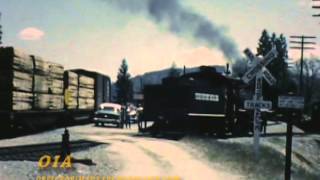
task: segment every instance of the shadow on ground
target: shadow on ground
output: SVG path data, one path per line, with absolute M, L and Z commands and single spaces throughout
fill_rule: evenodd
M 4 147 L 0 148 L 0 161 L 39 161 L 40 158 L 44 155 L 48 155 L 52 158 L 57 155 L 61 154 L 61 142 L 57 142 L 53 143 L 35 144 L 18 146 Z M 80 151 L 84 151 L 97 146 L 102 145 L 108 145 L 107 143 L 103 143 L 99 142 L 84 140 L 79 140 L 75 141 L 71 141 L 70 144 L 70 149 L 72 153 Z M 94 165 L 94 163 L 89 159 L 77 159 L 73 157 L 72 156 L 72 161 L 75 163 L 80 163 L 88 165 Z

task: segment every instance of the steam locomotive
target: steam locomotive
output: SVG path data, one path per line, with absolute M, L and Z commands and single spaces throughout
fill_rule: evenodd
M 197 130 L 207 132 L 214 132 L 218 134 L 223 135 L 229 132 L 236 133 L 246 133 L 252 130 L 252 122 L 250 122 L 248 117 L 249 115 L 242 107 L 242 101 L 239 96 L 240 90 L 244 85 L 242 81 L 225 76 L 220 73 L 216 72 L 214 68 L 210 67 L 201 67 L 199 72 L 188 73 L 179 77 L 170 77 L 163 79 L 162 84 L 158 85 L 148 85 L 144 87 L 144 109 L 140 120 L 146 122 L 153 122 L 153 126 L 149 130 L 172 129 Z

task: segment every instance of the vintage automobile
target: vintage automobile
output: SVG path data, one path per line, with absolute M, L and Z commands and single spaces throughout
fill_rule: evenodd
M 118 127 L 123 127 L 122 117 L 121 115 L 122 109 L 121 105 L 113 103 L 104 103 L 100 105 L 99 108 L 95 113 L 93 119 L 93 121 L 97 127 L 98 126 L 101 124 L 103 126 L 106 124 L 113 124 L 117 126 Z

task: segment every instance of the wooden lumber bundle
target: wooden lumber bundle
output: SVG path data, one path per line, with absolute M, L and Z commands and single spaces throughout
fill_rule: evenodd
M 50 82 L 49 80 L 49 93 L 51 92 L 53 94 L 58 94 L 62 95 L 63 93 L 63 80 L 53 79 L 52 78 Z
M 77 87 L 78 85 L 78 75 L 75 73 L 71 71 L 65 71 L 64 76 L 65 79 L 64 80 L 67 84 L 64 86 L 72 86 L 70 85 L 75 86 Z
M 70 91 L 71 97 L 77 98 L 78 96 L 78 88 L 79 87 L 75 86 L 72 85 L 68 87 L 69 91 Z
M 1 47 L 0 50 L 0 70 L 3 71 L 10 71 L 13 69 L 19 71 L 32 73 L 33 71 L 33 59 L 27 54 L 20 50 L 12 48 L 13 47 Z
M 79 90 L 79 97 L 84 98 L 89 98 L 93 99 L 94 97 L 94 90 L 92 89 L 84 88 L 80 87 Z
M 32 74 L 30 74 L 13 70 L 13 78 L 12 80 L 13 90 L 20 91 L 31 92 L 32 90 Z M 9 89 L 9 85 L 8 87 L 7 85 L 8 91 L 11 91 L 11 89 Z M 8 81 L 10 81 L 10 79 L 5 80 Z M 8 78 L 7 76 L 6 78 Z
M 69 98 L 68 103 L 65 103 L 65 107 L 68 109 L 77 109 L 78 105 L 78 87 L 73 85 L 69 85 L 68 90 L 70 94 L 70 97 L 67 98 Z
M 0 97 L 1 101 L 0 106 L 0 110 L 28 110 L 32 109 L 33 100 L 32 87 L 33 75 L 32 77 L 33 67 L 33 61 L 31 57 L 27 54 L 20 50 L 15 49 L 11 47 L 0 47 Z
M 10 111 L 11 110 L 28 110 L 32 109 L 33 101 L 33 94 L 31 93 L 16 91 L 11 91 L 13 92 L 9 95 L 6 93 L 1 92 L 0 95 L 1 101 L 0 106 L 0 110 Z
M 63 77 L 64 69 L 62 65 L 46 61 L 44 61 L 41 57 L 37 56 L 32 56 L 35 62 L 35 68 L 34 66 L 35 74 L 42 75 L 46 75 L 56 79 L 63 79 Z
M 26 110 L 30 110 L 32 109 L 32 105 L 31 103 L 18 101 L 13 101 L 12 108 L 12 110 L 17 111 Z
M 62 95 L 63 93 L 63 75 L 64 71 L 63 66 L 55 63 L 44 61 L 41 57 L 37 56 L 31 56 L 34 60 L 35 64 L 34 73 L 35 71 L 35 84 L 34 91 L 37 92 L 45 93 L 50 94 L 57 94 Z
M 18 110 L 16 111 L 26 110 L 43 109 L 41 110 L 58 109 L 63 109 L 64 104 L 63 91 L 63 66 L 58 64 L 44 61 L 39 57 L 36 57 L 23 52 L 12 47 L 0 47 L 0 98 L 3 102 L 0 106 L 0 110 Z
M 78 99 L 79 103 L 79 104 L 78 108 L 81 109 L 94 109 L 94 105 L 95 103 L 94 99 L 90 98 L 80 98 Z
M 34 75 L 34 92 L 37 93 L 48 93 L 49 91 L 49 81 L 47 77 L 45 76 L 38 75 Z
M 41 57 L 37 56 L 32 56 L 35 65 L 34 70 L 34 91 L 35 95 L 34 100 L 34 109 L 43 109 L 58 110 L 64 108 L 64 95 L 63 97 L 64 90 L 63 75 L 64 71 L 63 66 L 52 62 L 44 61 Z
M 71 71 L 65 71 L 64 74 L 64 83 L 65 91 L 68 91 L 69 95 L 67 96 L 70 96 L 68 100 L 65 100 L 68 102 L 65 102 L 65 107 L 68 109 L 77 109 L 78 107 L 78 75 L 75 73 Z
M 65 104 L 65 107 L 68 109 L 77 109 L 78 107 L 78 99 L 74 97 L 72 97 L 67 101 L 69 102 Z
M 28 110 L 32 109 L 33 98 L 33 94 L 31 93 L 21 92 L 17 91 L 13 91 L 12 102 L 13 102 L 12 107 L 13 110 Z
M 34 92 L 41 93 L 54 94 L 58 94 L 62 95 L 63 93 L 63 80 L 55 79 L 49 76 L 35 75 L 34 76 Z
M 93 78 L 85 76 L 86 75 L 79 75 L 79 87 L 78 92 L 79 90 L 78 104 L 79 102 L 78 107 L 80 109 L 94 109 L 95 102 L 94 95 L 94 83 L 95 83 Z
M 61 95 L 42 94 L 41 94 L 35 94 L 34 101 L 34 108 L 37 109 L 47 109 L 56 110 L 63 109 L 64 105 L 64 97 Z
M 32 62 L 33 63 L 31 58 L 21 59 L 23 58 L 18 57 L 14 57 L 13 60 L 13 68 L 17 70 L 24 71 L 31 73 L 32 71 L 33 66 Z
M 12 89 L 14 90 L 29 91 L 29 93 L 32 89 L 32 75 L 26 73 L 20 72 L 14 70 L 13 72 L 8 71 L 4 71 L 0 72 L 0 80 L 1 84 L 0 88 L 0 92 L 7 93 L 9 93 Z
M 79 78 L 79 85 L 80 87 L 93 89 L 94 87 L 94 79 L 86 76 L 80 75 Z
M 69 94 L 68 96 L 70 96 L 65 105 L 66 109 L 71 109 L 90 110 L 94 109 L 95 101 L 94 97 L 95 95 L 94 89 L 95 82 L 93 78 L 87 76 L 77 72 L 69 71 L 65 71 L 64 75 L 65 87 Z

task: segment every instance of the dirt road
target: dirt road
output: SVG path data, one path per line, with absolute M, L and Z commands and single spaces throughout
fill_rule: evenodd
M 157 138 L 138 133 L 137 127 L 133 125 L 132 129 L 121 129 L 109 127 L 96 127 L 91 124 L 69 127 L 71 146 L 73 146 L 72 157 L 81 160 L 92 160 L 94 164 L 74 163 L 71 169 L 48 168 L 43 170 L 38 167 L 39 153 L 31 152 L 21 154 L 16 151 L 9 156 L 2 157 L 0 153 L 0 179 L 8 180 L 15 179 L 35 179 L 39 176 L 61 176 L 65 175 L 80 176 L 100 175 L 104 176 L 175 177 L 182 179 L 211 179 L 215 180 L 226 179 L 283 179 L 285 155 L 285 136 L 284 131 L 286 127 L 282 122 L 269 125 L 268 135 L 261 137 L 261 156 L 258 160 L 253 158 L 252 137 L 239 137 L 223 139 L 218 139 L 213 137 L 188 135 L 178 140 L 171 140 L 163 138 Z M 293 143 L 292 165 L 293 179 L 319 179 L 320 155 L 319 157 L 320 136 L 304 134 L 294 128 L 295 135 Z M 61 142 L 61 136 L 64 132 L 63 128 L 10 139 L 0 140 L 0 152 L 5 152 L 7 148 L 24 145 L 28 146 L 34 145 L 33 149 L 38 152 L 45 145 L 49 145 L 55 142 Z M 85 141 L 94 145 L 75 151 L 74 142 Z M 43 156 L 48 151 L 41 151 Z
M 208 164 L 205 160 L 198 157 L 193 156 L 187 146 L 176 141 L 157 138 L 153 138 L 140 136 L 137 136 L 137 129 L 135 126 L 131 129 L 118 129 L 114 128 L 92 127 L 86 131 L 81 130 L 82 135 L 86 136 L 88 139 L 110 144 L 105 153 L 112 159 L 113 163 L 119 163 L 120 167 L 115 175 L 124 176 L 178 176 L 182 179 L 241 179 L 240 176 L 232 175 L 219 169 L 215 169 Z M 77 128 L 72 131 L 77 132 Z

